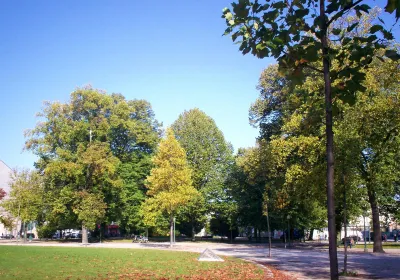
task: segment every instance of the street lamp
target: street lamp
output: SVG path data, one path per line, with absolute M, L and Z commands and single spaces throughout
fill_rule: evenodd
M 290 223 L 289 223 L 291 216 L 289 215 L 287 215 L 288 225 L 288 245 L 290 248 Z

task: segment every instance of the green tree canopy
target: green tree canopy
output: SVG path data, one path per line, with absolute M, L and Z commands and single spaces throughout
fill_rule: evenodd
M 226 141 L 223 134 L 213 119 L 197 108 L 195 108 L 181 114 L 171 127 L 180 145 L 185 149 L 188 162 L 192 172 L 193 186 L 201 192 L 202 197 L 192 201 L 183 211 L 180 220 L 184 220 L 182 224 L 188 221 L 192 227 L 191 234 L 193 239 L 195 233 L 203 227 L 207 218 L 207 213 L 219 213 L 226 208 L 227 198 L 224 184 L 230 167 L 233 161 L 231 145 Z
M 353 23 L 342 21 L 343 16 L 353 12 L 359 19 L 365 13 L 369 13 L 371 8 L 361 0 L 357 1 L 344 1 L 340 0 L 330 1 L 321 0 L 317 1 L 298 0 L 288 1 L 276 1 L 240 0 L 232 3 L 232 10 L 225 8 L 222 17 L 226 20 L 227 28 L 224 34 L 232 34 L 232 40 L 236 41 L 239 37 L 240 50 L 244 54 L 251 53 L 260 58 L 272 56 L 277 59 L 280 73 L 298 85 L 305 80 L 305 71 L 311 70 L 322 76 L 324 81 L 323 85 L 325 112 L 327 187 L 327 200 L 331 279 L 338 279 L 338 271 L 335 228 L 334 175 L 333 109 L 334 105 L 333 100 L 338 99 L 350 104 L 354 104 L 356 91 L 365 92 L 365 87 L 361 84 L 365 79 L 365 75 L 362 70 L 367 68 L 377 54 L 376 51 L 387 47 L 393 38 L 391 31 L 386 29 L 384 24 L 376 23 L 362 36 L 351 36 L 351 32 L 360 25 L 360 20 Z M 400 59 L 398 52 L 394 49 L 388 49 L 384 52 L 386 57 L 396 60 Z M 387 12 L 392 12 L 399 6 L 393 1 L 386 7 Z
M 2 219 L 6 226 L 11 227 L 13 226 L 13 220 L 16 218 L 20 219 L 23 223 L 43 220 L 42 219 L 44 208 L 44 191 L 43 176 L 36 171 L 32 171 L 27 169 L 13 169 L 11 175 L 11 180 L 9 184 L 10 188 L 9 198 L 0 204 L 13 216 L 11 217 L 4 217 Z
M 158 217 L 166 215 L 169 219 L 170 227 L 171 246 L 172 246 L 173 224 L 173 218 L 183 206 L 198 195 L 197 190 L 193 187 L 191 178 L 192 172 L 188 164 L 185 151 L 176 140 L 172 129 L 168 129 L 166 138 L 161 141 L 156 154 L 153 159 L 154 168 L 153 166 L 150 176 L 148 176 L 146 185 L 148 189 L 147 194 L 150 197 L 144 202 L 142 211 L 145 225 L 150 226 L 156 226 Z
M 150 106 L 146 101 L 136 100 L 127 102 L 121 94 L 110 95 L 90 87 L 80 88 L 71 93 L 70 101 L 66 103 L 54 102 L 46 102 L 43 111 L 38 115 L 43 119 L 35 128 L 27 132 L 26 148 L 34 152 L 39 158 L 36 164 L 37 168 L 46 175 L 46 187 L 51 205 L 48 220 L 57 221 L 58 225 L 79 221 L 82 225 L 84 234 L 87 226 L 94 227 L 95 223 L 107 220 L 118 220 L 124 211 L 128 209 L 127 203 L 132 202 L 137 205 L 141 203 L 142 197 L 136 192 L 143 192 L 139 187 L 149 169 L 146 165 L 140 175 L 133 177 L 121 177 L 122 170 L 138 170 L 157 144 L 159 129 Z M 91 206 L 96 207 L 91 215 L 88 210 Z M 92 204 L 96 199 L 98 203 Z M 65 221 L 60 221 L 60 216 Z

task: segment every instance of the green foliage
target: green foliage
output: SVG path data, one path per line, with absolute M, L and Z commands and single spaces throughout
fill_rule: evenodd
M 360 20 L 352 22 L 345 22 L 341 20 L 345 15 L 351 14 L 361 19 L 365 13 L 369 13 L 372 9 L 361 1 L 330 1 L 324 10 L 324 14 L 318 13 L 320 6 L 326 1 L 310 2 L 305 0 L 284 2 L 280 1 L 267 2 L 263 4 L 259 0 L 251 1 L 244 0 L 232 4 L 232 10 L 225 8 L 222 17 L 226 19 L 227 27 L 225 34 L 231 34 L 233 42 L 239 40 L 239 50 L 244 54 L 251 53 L 260 58 L 271 56 L 278 60 L 279 72 L 296 83 L 303 81 L 307 70 L 312 70 L 322 74 L 324 70 L 314 63 L 322 60 L 322 49 L 325 48 L 324 57 L 333 63 L 337 62 L 338 70 L 329 72 L 332 82 L 338 79 L 342 80 L 343 84 L 332 87 L 333 93 L 340 90 L 339 98 L 346 102 L 355 102 L 350 92 L 365 91 L 361 83 L 365 78 L 360 71 L 371 63 L 377 49 L 385 47 L 393 37 L 390 31 L 385 29 L 384 25 L 375 24 L 365 31 L 362 36 L 354 36 L 354 31 L 358 29 L 361 24 Z M 398 59 L 399 55 L 395 50 L 387 50 L 386 56 L 393 59 Z M 329 44 L 324 45 L 324 35 L 329 39 Z M 392 12 L 393 8 L 386 11 Z M 375 35 L 378 32 L 380 36 Z
M 238 228 L 234 227 L 232 227 L 227 223 L 225 219 L 222 218 L 217 216 L 218 217 L 213 217 L 210 221 L 210 231 L 215 235 L 221 236 L 224 237 L 228 237 L 230 240 L 232 235 L 232 240 L 238 236 Z
M 257 1 L 241 0 L 237 3 L 232 3 L 232 11 L 226 8 L 222 11 L 228 27 L 224 34 L 232 34 L 232 40 L 241 39 L 239 49 L 244 54 L 251 52 L 255 56 L 262 58 L 271 56 L 277 59 L 279 67 L 279 73 L 296 85 L 303 85 L 309 70 L 323 77 L 324 82 L 321 88 L 324 95 L 326 143 L 328 228 L 331 237 L 335 235 L 335 230 L 333 226 L 335 217 L 334 208 L 334 162 L 333 115 L 339 112 L 338 104 L 342 103 L 354 105 L 356 101 L 356 92 L 366 92 L 364 84 L 366 77 L 365 71 L 376 57 L 385 61 L 379 51 L 386 48 L 385 54 L 388 59 L 399 60 L 398 50 L 394 48 L 392 44 L 393 36 L 390 30 L 385 30 L 383 19 L 377 19 L 384 25 L 376 24 L 371 26 L 360 20 L 364 14 L 369 14 L 372 9 L 361 1 L 331 1 L 327 2 L 323 0 L 315 2 L 303 0 L 297 1 L 265 1 L 265 5 Z M 338 279 L 336 246 L 334 238 L 330 238 L 331 279 Z M 395 11 L 392 0 L 386 8 L 389 13 Z M 359 19 L 343 20 L 345 15 L 354 15 Z M 290 171 L 299 173 L 301 166 L 292 165 L 295 169 Z M 314 96 L 321 92 L 317 89 L 310 94 L 303 96 Z M 377 210 L 376 203 L 371 202 L 371 207 Z M 293 124 L 299 124 L 300 117 Z M 362 27 L 363 31 L 359 32 L 358 27 Z M 379 217 L 375 212 L 374 217 Z M 320 127 L 317 122 L 316 128 Z
M 239 227 L 253 227 L 257 229 L 266 229 L 266 220 L 263 214 L 263 195 L 265 183 L 264 179 L 265 177 L 263 173 L 259 171 L 262 166 L 255 155 L 256 148 L 252 149 L 240 149 L 236 159 L 236 163 L 233 167 L 227 182 L 227 190 L 232 198 L 232 205 L 234 208 L 230 210 L 237 218 Z M 229 222 L 229 220 L 233 220 L 230 216 L 222 215 L 222 217 L 217 217 L 220 219 L 225 217 L 225 223 Z M 236 223 L 229 223 L 231 228 Z
M 3 215 L 1 216 L 0 217 L 0 223 L 2 223 L 4 227 L 5 228 L 10 231 L 12 231 L 12 229 L 13 229 L 15 225 L 14 218 L 8 215 Z
M 192 225 L 192 235 L 204 226 L 207 218 L 207 213 L 214 213 L 220 210 L 227 201 L 224 183 L 229 169 L 232 162 L 232 148 L 230 144 L 225 141 L 223 134 L 218 128 L 213 119 L 200 110 L 196 108 L 181 114 L 171 127 L 180 145 L 185 149 L 188 162 L 192 171 L 193 186 L 200 191 L 201 196 L 194 200 L 183 208 L 180 214 L 179 220 L 189 221 Z
M 363 195 L 370 203 L 373 211 L 380 211 L 373 219 L 375 225 L 379 225 L 379 215 L 395 216 L 398 212 L 398 203 L 395 198 L 398 193 L 396 187 L 399 176 L 398 167 L 400 137 L 399 100 L 400 88 L 398 82 L 400 75 L 398 62 L 385 61 L 385 63 L 376 63 L 372 69 L 367 72 L 367 84 L 370 91 L 368 96 L 359 96 L 356 105 L 352 108 L 346 108 L 343 121 L 338 124 L 338 144 L 342 144 L 342 148 L 346 152 L 344 156 L 351 168 L 345 167 L 358 177 L 358 185 L 362 186 L 358 191 L 358 195 Z
M 231 159 L 232 151 L 231 145 L 226 142 L 222 133 L 215 124 L 214 120 L 198 109 L 196 108 L 181 114 L 171 127 L 175 135 L 181 146 L 185 149 L 188 161 L 193 172 L 193 183 L 197 190 L 209 189 L 213 189 L 213 185 L 224 180 L 224 174 Z
M 66 103 L 46 102 L 43 111 L 37 115 L 43 119 L 35 128 L 27 132 L 26 149 L 31 151 L 39 157 L 36 166 L 45 176 L 46 199 L 48 207 L 45 220 L 58 228 L 69 227 L 79 221 L 94 228 L 94 223 L 101 220 L 110 222 L 122 219 L 122 226 L 135 227 L 137 220 L 129 220 L 131 204 L 138 206 L 142 201 L 144 196 L 144 181 L 150 170 L 149 157 L 157 145 L 160 133 L 159 124 L 154 118 L 154 114 L 149 103 L 142 100 L 126 100 L 121 94 L 114 94 L 110 95 L 90 87 L 76 89 L 71 95 L 70 101 Z M 89 211 L 90 207 L 96 207 L 91 215 Z M 93 198 L 98 198 L 100 203 L 94 203 Z
M 385 11 L 389 13 L 397 12 L 396 13 L 396 15 L 397 21 L 400 17 L 400 2 L 395 0 L 388 0 L 387 4 L 385 8 Z
M 247 156 L 242 165 L 250 178 L 263 179 L 267 185 L 270 212 L 272 216 L 282 209 L 290 209 L 294 216 L 299 213 L 296 222 L 299 227 L 320 228 L 324 226 L 324 208 L 325 200 L 323 196 L 325 182 L 320 176 L 325 168 L 324 155 L 323 125 L 320 121 L 324 114 L 323 108 L 314 106 L 322 101 L 322 96 L 310 94 L 322 83 L 322 79 L 314 76 L 306 77 L 305 83 L 301 86 L 291 87 L 289 83 L 282 84 L 280 93 L 276 88 L 269 77 L 274 77 L 278 67 L 271 66 L 265 70 L 260 79 L 260 96 L 256 103 L 258 107 L 252 106 L 250 115 L 259 118 L 261 137 L 269 141 L 259 141 L 258 147 Z M 371 65 L 371 69 L 365 72 L 366 79 L 363 85 L 368 89 L 366 94 L 356 93 L 357 101 L 352 107 L 337 100 L 338 115 L 336 120 L 335 139 L 336 155 L 335 198 L 337 202 L 336 209 L 336 229 L 340 229 L 343 222 L 343 210 L 344 190 L 346 190 L 347 216 L 350 220 L 362 214 L 365 201 L 369 200 L 366 187 L 368 177 L 374 177 L 368 184 L 377 196 L 381 215 L 388 215 L 392 217 L 397 214 L 398 204 L 394 196 L 399 192 L 394 189 L 398 178 L 397 165 L 394 159 L 398 157 L 398 134 L 399 116 L 397 103 L 399 88 L 399 79 L 398 62 L 387 60 L 383 63 L 376 59 Z M 262 130 L 268 126 L 277 128 L 275 135 L 268 130 Z M 308 93 L 307 99 L 301 99 L 298 93 Z M 366 167 L 369 167 L 368 176 L 363 176 Z M 280 118 L 272 118 L 276 114 Z M 370 155 L 364 158 L 366 152 Z
M 44 197 L 44 190 L 43 177 L 38 172 L 25 169 L 13 169 L 11 175 L 9 199 L 2 202 L 2 206 L 14 217 L 19 217 L 22 221 L 26 222 L 39 220 L 43 212 L 44 206 L 43 195 Z
M 73 212 L 77 215 L 78 221 L 80 221 L 86 228 L 90 229 L 94 229 L 97 224 L 101 223 L 105 215 L 106 205 L 103 201 L 103 197 L 99 194 L 89 193 L 86 191 L 77 192 L 77 196 L 74 202 L 76 206 L 73 208 Z
M 43 224 L 37 228 L 38 236 L 40 239 L 45 238 L 52 238 L 53 235 L 56 231 L 58 229 L 49 224 Z
M 156 226 L 159 218 L 163 215 L 170 217 L 176 215 L 179 210 L 192 199 L 198 195 L 197 190 L 192 186 L 191 171 L 187 163 L 185 150 L 180 146 L 173 133 L 172 129 L 168 129 L 166 138 L 161 141 L 157 152 L 153 159 L 154 168 L 151 170 L 151 174 L 147 177 L 147 181 L 146 185 L 148 189 L 147 194 L 150 197 L 142 204 L 142 213 L 144 217 L 144 224 L 147 226 Z

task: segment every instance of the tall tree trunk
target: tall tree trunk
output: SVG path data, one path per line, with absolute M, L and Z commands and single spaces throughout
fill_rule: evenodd
M 375 191 L 374 193 L 373 189 L 370 184 L 367 183 L 367 187 L 369 200 L 371 208 L 372 214 L 373 230 L 374 234 L 373 247 L 373 252 L 374 252 L 384 253 L 385 251 L 383 249 L 381 236 L 381 232 L 379 216 L 379 211 L 378 204 L 376 198 Z
M 23 227 L 24 239 L 24 243 L 28 242 L 27 241 L 27 230 L 26 223 L 24 220 Z
M 88 244 L 88 234 L 87 229 L 83 223 L 82 225 L 82 244 Z
M 333 132 L 332 128 L 333 124 L 332 107 L 331 81 L 330 78 L 330 62 L 328 57 L 329 53 L 329 49 L 327 35 L 327 21 L 328 19 L 325 14 L 325 0 L 320 0 L 320 19 L 321 37 L 323 60 L 324 83 L 325 89 L 326 124 L 326 139 L 327 175 L 327 199 L 329 243 L 330 271 L 331 280 L 339 279 L 337 252 L 337 246 L 335 224 L 334 186 L 334 163 L 333 140 Z
M 267 225 L 268 234 L 269 250 L 268 257 L 271 257 L 271 248 L 272 246 L 270 226 L 269 220 L 269 216 L 268 207 L 266 203 L 266 209 Z
M 308 241 L 312 241 L 313 240 L 313 236 L 314 230 L 313 227 L 310 231 L 309 238 L 308 236 Z
M 196 239 L 195 236 L 196 232 L 195 231 L 195 223 L 193 219 L 191 224 L 192 228 L 192 240 L 194 243 Z
M 344 187 L 344 228 L 345 232 L 344 241 L 344 266 L 343 271 L 346 276 L 347 273 L 347 237 L 347 212 L 346 195 L 346 190 Z M 343 181 L 344 183 L 344 178 Z
M 171 213 L 170 220 L 170 246 L 172 249 L 173 245 L 173 233 L 174 235 L 173 230 L 173 216 Z

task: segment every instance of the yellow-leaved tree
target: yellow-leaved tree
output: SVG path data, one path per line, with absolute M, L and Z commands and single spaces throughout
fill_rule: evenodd
M 198 191 L 193 187 L 192 180 L 192 172 L 187 162 L 185 150 L 180 145 L 171 129 L 167 129 L 167 137 L 160 142 L 158 150 L 152 161 L 154 166 L 149 177 L 148 175 L 146 185 L 148 189 L 147 193 L 148 199 L 143 203 L 142 207 L 144 222 L 147 226 L 155 226 L 157 218 L 161 215 L 168 215 L 170 224 L 170 241 L 172 247 L 173 225 L 173 219 L 178 210 L 190 201 L 199 195 Z

